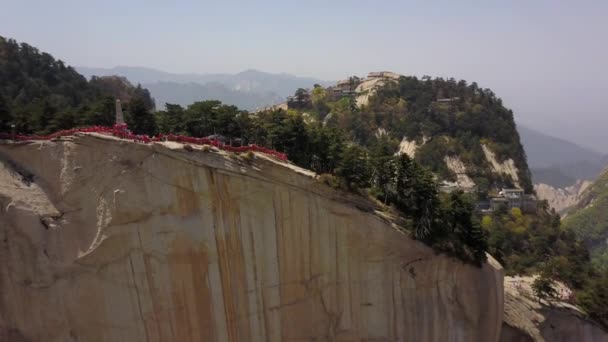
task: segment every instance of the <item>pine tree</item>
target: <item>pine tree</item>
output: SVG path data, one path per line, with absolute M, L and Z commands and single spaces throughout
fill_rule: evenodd
M 448 227 L 450 234 L 448 238 L 454 239 L 453 244 L 457 250 L 456 251 L 461 257 L 466 258 L 470 257 L 478 265 L 486 260 L 486 252 L 488 248 L 488 243 L 478 220 L 473 219 L 474 209 L 472 204 L 461 191 L 450 194 L 447 207 L 443 212 L 444 220 L 443 224 Z
M 115 101 L 113 97 L 106 96 L 99 100 L 94 104 L 92 109 L 88 112 L 84 119 L 84 124 L 88 126 L 96 125 L 110 127 L 115 123 Z
M 396 165 L 394 155 L 394 148 L 391 144 L 389 139 L 386 135 L 382 135 L 371 147 L 370 150 L 371 160 L 373 171 L 373 184 L 376 189 L 379 190 L 382 200 L 387 203 L 389 196 L 394 199 L 395 193 L 394 181 L 396 174 Z
M 306 168 L 310 168 L 311 159 L 310 152 L 311 145 L 306 125 L 301 115 L 288 115 L 284 121 L 282 133 L 278 140 L 282 145 L 278 148 L 288 154 L 290 160 L 297 164 Z
M 178 104 L 171 104 L 167 103 L 165 106 L 165 110 L 157 112 L 157 122 L 161 133 L 167 134 L 171 133 L 176 134 L 182 134 L 186 132 L 185 122 L 185 112 L 183 107 Z
M 12 116 L 10 112 L 7 104 L 3 97 L 0 94 L 0 132 L 9 132 L 11 128 L 12 120 Z
M 437 224 L 437 220 L 439 216 L 439 211 L 440 203 L 438 195 L 437 185 L 432 174 L 428 171 L 420 167 L 416 167 L 417 171 L 414 177 L 413 198 L 413 207 L 411 212 L 414 220 L 414 235 L 417 239 L 431 241 L 437 237 L 440 228 Z
M 543 271 L 534 281 L 532 284 L 532 289 L 534 293 L 537 297 L 540 304 L 542 299 L 547 299 L 556 297 L 557 292 L 554 286 L 554 282 L 551 278 L 550 275 Z
M 157 130 L 156 121 L 154 115 L 146 107 L 145 101 L 141 98 L 137 97 L 132 99 L 128 104 L 127 109 L 128 107 L 127 115 L 126 119 L 130 129 L 137 134 L 143 134 L 152 135 L 156 134 Z
M 57 110 L 53 107 L 48 99 L 45 99 L 39 104 L 37 112 L 35 115 L 36 125 L 36 131 L 40 134 L 47 134 L 52 131 L 52 127 L 49 126 Z
M 414 203 L 415 167 L 413 162 L 407 154 L 401 154 L 396 161 L 396 176 L 394 180 L 395 186 L 395 197 L 394 201 L 398 209 L 407 214 L 413 212 L 415 203 Z
M 374 176 L 373 177 L 374 186 L 379 190 L 380 190 L 382 198 L 386 205 L 389 198 L 394 198 L 395 196 L 394 177 L 395 179 L 396 168 L 394 158 L 385 156 L 383 157 L 376 157 L 372 163 Z
M 366 188 L 370 185 L 371 169 L 369 162 L 369 158 L 367 153 L 364 149 L 357 145 L 351 145 L 345 149 L 342 155 L 340 163 L 337 169 L 337 175 L 341 177 L 345 182 L 346 186 L 350 189 L 361 189 Z
M 577 295 L 577 300 L 578 302 L 592 318 L 602 323 L 604 327 L 608 327 L 608 271 L 604 271 L 601 275 L 596 278 L 591 280 L 590 283 L 583 292 Z

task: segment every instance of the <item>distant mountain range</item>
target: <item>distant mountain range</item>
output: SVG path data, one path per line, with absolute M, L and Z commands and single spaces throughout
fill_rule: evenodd
M 78 67 L 77 70 L 86 77 L 118 75 L 125 77 L 134 84 L 138 83 L 149 90 L 156 100 L 157 108 L 162 109 L 165 103 L 173 103 L 185 106 L 197 101 L 211 99 L 217 99 L 225 103 L 235 105 L 241 108 L 251 110 L 281 102 L 288 96 L 293 94 L 299 88 L 310 88 L 317 83 L 325 86 L 334 83 L 313 78 L 300 77 L 284 73 L 276 74 L 253 70 L 248 70 L 235 74 L 205 74 L 187 73 L 183 74 L 171 73 L 149 68 L 120 66 L 112 68 L 98 68 Z
M 528 163 L 532 173 L 534 183 L 543 183 L 562 188 L 572 185 L 578 180 L 594 180 L 608 164 L 608 157 L 599 152 L 578 145 L 569 141 L 559 138 L 547 135 L 533 129 L 518 125 L 518 130 L 527 155 Z

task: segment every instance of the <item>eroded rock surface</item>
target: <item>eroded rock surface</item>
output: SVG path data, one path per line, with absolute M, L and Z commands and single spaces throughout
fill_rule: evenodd
M 535 184 L 534 188 L 539 198 L 540 199 L 547 200 L 550 206 L 563 216 L 567 213 L 569 209 L 576 205 L 581 198 L 581 196 L 584 192 L 593 182 L 585 180 L 579 180 L 571 186 L 563 188 L 556 188 L 543 183 Z
M 493 172 L 500 174 L 504 174 L 510 177 L 513 181 L 516 187 L 520 187 L 519 183 L 519 179 L 518 170 L 514 162 L 511 158 L 505 160 L 501 162 L 498 161 L 496 155 L 486 144 L 482 144 L 482 148 L 485 156 L 487 160 L 490 164 L 492 168 Z
M 564 301 L 570 295 L 570 291 L 562 283 L 557 289 L 559 299 L 539 302 L 533 294 L 531 287 L 534 277 L 505 277 L 505 309 L 504 322 L 500 342 L 568 342 L 572 341 L 581 342 L 608 342 L 608 334 L 595 323 L 585 318 L 584 314 L 576 307 Z
M 186 151 L 178 144 L 141 145 L 93 135 L 82 135 L 69 140 L 0 146 L 0 261 L 0 340 L 19 339 L 27 341 L 465 341 L 498 341 L 503 317 L 503 279 L 501 266 L 493 260 L 479 269 L 450 258 L 433 254 L 432 250 L 400 233 L 367 202 L 324 187 L 303 170 L 281 164 L 259 154 L 251 161 L 212 151 Z

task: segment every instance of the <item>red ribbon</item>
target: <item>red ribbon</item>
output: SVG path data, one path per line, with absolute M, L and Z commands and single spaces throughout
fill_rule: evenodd
M 210 145 L 229 152 L 242 153 L 250 151 L 255 152 L 261 152 L 275 157 L 283 161 L 288 161 L 287 154 L 253 144 L 237 147 L 225 144 L 215 139 L 204 138 L 198 138 L 171 134 L 165 135 L 161 134 L 151 137 L 147 135 L 136 135 L 129 131 L 126 124 L 117 124 L 112 127 L 94 126 L 60 131 L 46 136 L 32 135 L 24 135 L 0 132 L 0 139 L 5 140 L 30 141 L 33 140 L 49 140 L 65 136 L 73 135 L 76 133 L 98 133 L 111 135 L 122 139 L 131 140 L 135 142 L 145 143 L 165 141 L 172 141 L 197 145 Z

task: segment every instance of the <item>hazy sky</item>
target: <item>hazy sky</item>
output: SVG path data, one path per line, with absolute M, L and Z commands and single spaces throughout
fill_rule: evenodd
M 518 122 L 608 152 L 608 136 L 604 135 L 608 122 L 608 1 L 489 1 L 246 1 L 183 1 L 177 0 L 117 1 L 56 0 L 52 1 L 0 0 L 0 35 L 27 42 L 75 66 L 110 67 L 118 65 L 143 66 L 174 72 L 236 72 L 251 68 L 272 72 L 284 72 L 333 80 L 377 70 L 390 70 L 406 74 L 462 78 L 492 89 L 515 111 Z

